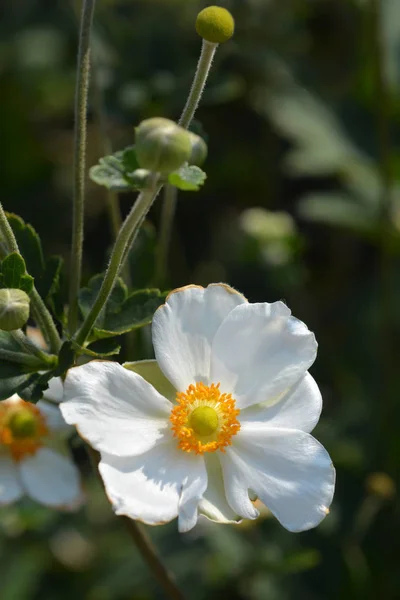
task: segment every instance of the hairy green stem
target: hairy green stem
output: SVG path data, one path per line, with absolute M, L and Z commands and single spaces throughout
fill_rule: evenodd
M 75 341 L 80 345 L 84 344 L 102 309 L 105 305 L 114 285 L 121 268 L 122 262 L 128 247 L 143 221 L 151 206 L 160 188 L 157 177 L 154 177 L 152 182 L 148 189 L 141 192 L 121 228 L 114 246 L 105 276 L 97 297 L 91 309 L 75 337 Z
M 74 183 L 73 206 L 73 227 L 71 251 L 71 261 L 70 284 L 68 326 L 71 334 L 75 333 L 78 322 L 78 293 L 80 288 L 84 231 L 84 210 L 86 167 L 87 110 L 90 72 L 90 40 L 95 4 L 95 0 L 83 0 L 79 38 L 77 74 L 75 105 L 74 146 Z
M 164 196 L 162 206 L 160 225 L 160 230 L 157 250 L 155 274 L 155 279 L 156 285 L 161 286 L 164 284 L 165 277 L 167 270 L 168 254 L 170 242 L 172 235 L 173 224 L 177 201 L 177 187 L 167 184 L 164 190 Z
M 12 351 L 0 348 L 0 360 L 6 360 L 15 363 L 21 364 L 31 368 L 35 370 L 38 370 L 51 367 L 56 365 L 57 357 L 53 356 L 51 361 L 47 360 L 45 362 L 39 358 L 30 354 L 21 353 L 21 352 Z
M 103 156 L 112 154 L 112 146 L 108 132 L 104 102 L 104 97 L 97 73 L 98 71 L 97 65 L 95 60 L 93 60 L 92 69 L 92 100 L 94 116 L 97 124 Z M 118 196 L 115 192 L 106 189 L 106 204 L 109 216 L 111 231 L 115 240 L 122 225 L 122 220 Z
M 184 128 L 188 129 L 200 102 L 212 63 L 218 44 L 213 43 L 203 40 L 201 52 L 197 67 L 189 95 L 179 121 L 179 125 Z M 177 199 L 177 190 L 172 186 L 167 185 L 163 201 L 161 220 L 161 226 L 158 245 L 156 271 L 155 279 L 158 284 L 165 276 L 166 271 L 168 251 L 176 209 Z
M 57 354 L 61 346 L 61 341 L 58 332 L 51 315 L 35 287 L 33 289 L 30 295 L 32 311 L 33 315 L 47 342 L 51 351 Z M 0 232 L 9 253 L 15 252 L 19 254 L 19 248 L 15 237 L 2 206 L 0 202 Z
M 36 357 L 45 363 L 52 364 L 56 358 L 54 355 L 50 355 L 43 351 L 26 336 L 20 328 L 19 330 L 10 331 L 10 335 L 23 351 Z
M 206 82 L 212 63 L 218 44 L 213 43 L 203 40 L 201 52 L 192 86 L 185 106 L 179 121 L 179 125 L 186 129 L 188 129 L 199 104 Z

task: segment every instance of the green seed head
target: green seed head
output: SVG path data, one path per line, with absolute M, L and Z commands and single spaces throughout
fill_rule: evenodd
M 218 426 L 218 416 L 216 412 L 212 407 L 206 406 L 202 406 L 195 409 L 192 413 L 190 417 L 189 422 L 191 427 L 195 432 L 197 434 L 201 436 L 207 436 L 213 434 L 217 430 Z
M 0 330 L 11 331 L 21 328 L 27 321 L 29 317 L 30 303 L 29 297 L 24 291 L 17 289 L 0 289 Z
M 154 172 L 169 173 L 176 170 L 189 159 L 192 150 L 191 143 L 190 134 L 174 122 L 170 120 L 162 118 L 154 118 L 143 121 L 136 129 L 136 142 L 135 147 L 137 159 L 141 168 Z
M 212 43 L 222 43 L 228 41 L 233 36 L 235 24 L 233 17 L 229 11 L 219 6 L 211 6 L 202 10 L 198 15 L 196 21 L 196 32 L 205 40 Z
M 35 416 L 30 410 L 24 408 L 19 410 L 11 416 L 8 425 L 9 428 L 12 433 L 14 438 L 19 439 L 24 439 L 33 437 L 36 435 L 38 426 L 37 418 Z

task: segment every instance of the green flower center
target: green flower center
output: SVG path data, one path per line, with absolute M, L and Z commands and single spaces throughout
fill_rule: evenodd
M 38 424 L 36 416 L 29 410 L 25 409 L 20 409 L 11 416 L 9 421 L 8 426 L 12 434 L 15 439 L 23 439 L 35 437 L 38 429 Z
M 219 422 L 218 416 L 216 411 L 212 408 L 208 406 L 203 406 L 195 409 L 190 416 L 189 424 L 195 433 L 201 436 L 208 436 L 212 434 L 217 430 Z

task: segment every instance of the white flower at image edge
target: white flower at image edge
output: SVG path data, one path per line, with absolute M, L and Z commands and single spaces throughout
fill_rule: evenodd
M 200 514 L 218 522 L 238 522 L 241 518 L 254 519 L 259 515 L 253 501 L 257 496 L 288 530 L 301 531 L 315 527 L 328 514 L 334 491 L 335 472 L 328 453 L 310 433 L 319 420 L 322 403 L 318 386 L 307 370 L 315 360 L 317 348 L 315 337 L 302 322 L 294 318 L 284 302 L 250 304 L 239 292 L 223 284 L 214 284 L 207 287 L 190 286 L 173 291 L 153 317 L 152 336 L 156 360 L 126 363 L 124 367 L 114 362 L 92 362 L 70 370 L 65 383 L 61 410 L 67 422 L 76 425 L 81 436 L 102 454 L 99 468 L 107 493 L 116 513 L 154 525 L 167 522 L 178 517 L 179 531 L 187 531 L 194 527 Z
M 63 387 L 60 378 L 55 378 L 49 381 L 49 388 L 45 393 L 45 398 L 34 405 L 21 399 L 17 395 L 0 402 L 0 506 L 14 503 L 25 495 L 46 506 L 63 510 L 73 510 L 79 507 L 84 499 L 80 483 L 79 473 L 68 453 L 64 438 L 71 428 L 66 423 L 62 416 L 58 405 L 63 395 Z

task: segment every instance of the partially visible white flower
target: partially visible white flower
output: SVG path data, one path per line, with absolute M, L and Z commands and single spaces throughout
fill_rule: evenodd
M 322 403 L 318 386 L 307 370 L 315 360 L 317 345 L 314 336 L 301 321 L 291 317 L 289 309 L 281 302 L 251 304 L 240 294 L 226 285 L 216 284 L 204 289 L 195 285 L 175 290 L 155 313 L 152 328 L 153 342 L 157 361 L 144 361 L 123 366 L 113 362 L 93 362 L 70 370 L 65 383 L 65 394 L 61 409 L 67 422 L 76 425 L 81 435 L 101 453 L 100 472 L 115 512 L 153 525 L 167 522 L 178 517 L 180 531 L 189 531 L 195 524 L 200 513 L 217 522 L 236 522 L 243 518 L 255 519 L 259 514 L 253 501 L 258 497 L 288 530 L 301 531 L 315 527 L 328 513 L 334 490 L 335 472 L 328 453 L 310 434 L 319 419 Z
M 66 510 L 72 510 L 78 508 L 84 499 L 80 483 L 79 473 L 68 453 L 63 437 L 70 429 L 62 417 L 58 404 L 63 397 L 63 387 L 60 378 L 54 378 L 50 382 L 44 399 L 34 405 L 21 399 L 17 394 L 0 403 L 0 505 L 8 505 L 26 495 L 38 502 L 50 507 Z

